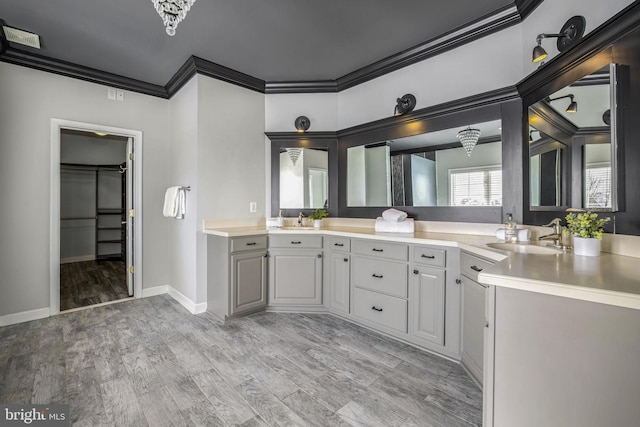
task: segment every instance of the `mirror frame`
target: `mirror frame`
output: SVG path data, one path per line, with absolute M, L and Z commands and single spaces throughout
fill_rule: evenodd
M 502 119 L 502 164 L 503 176 L 515 177 L 516 181 L 503 180 L 503 205 L 496 207 L 480 207 L 436 206 L 432 207 L 396 206 L 417 220 L 423 220 L 458 222 L 502 223 L 504 218 L 503 211 L 513 213 L 515 220 L 522 220 L 522 199 L 518 187 L 511 184 L 522 179 L 520 164 L 514 165 L 513 158 L 522 159 L 521 131 L 519 118 L 521 114 L 521 101 L 514 87 L 501 89 L 415 111 L 407 115 L 388 118 L 357 126 L 338 132 L 338 147 L 339 215 L 343 217 L 376 218 L 388 207 L 347 207 L 347 148 L 457 127 L 463 128 L 470 124 L 484 122 L 498 119 Z
M 308 132 L 304 133 L 292 132 L 268 132 L 264 134 L 271 140 L 271 216 L 274 217 L 278 216 L 280 209 L 284 217 L 296 217 L 301 211 L 305 216 L 309 216 L 314 210 L 309 208 L 285 209 L 280 208 L 280 149 L 296 147 L 307 148 L 326 149 L 328 153 L 328 206 L 327 210 L 330 216 L 338 216 L 338 182 L 335 178 L 337 175 L 337 138 L 335 132 Z
M 637 55 L 640 36 L 638 25 L 640 18 L 640 5 L 636 1 L 588 34 L 573 47 L 560 55 L 555 57 L 520 82 L 516 86 L 523 100 L 522 128 L 523 144 L 528 145 L 525 134 L 529 133 L 528 110 L 531 105 L 586 76 L 612 63 L 633 64 L 634 68 L 640 67 L 640 61 Z M 612 156 L 612 162 L 619 161 L 618 165 L 612 165 L 619 183 L 616 192 L 618 203 L 618 210 L 624 210 L 624 206 L 630 204 L 630 200 L 626 197 L 625 179 L 633 179 L 628 173 L 638 176 L 637 172 L 628 170 L 625 177 L 624 157 L 623 152 L 629 148 L 624 146 L 625 137 L 635 134 L 639 127 L 631 123 L 624 123 L 625 117 L 633 117 L 632 110 L 637 110 L 638 106 L 630 106 L 627 110 L 626 97 L 633 96 L 618 88 L 614 92 L 621 98 L 617 99 L 618 110 L 625 109 L 624 114 L 619 114 L 614 126 L 613 107 L 612 112 L 611 142 L 615 147 L 615 156 Z M 524 178 L 522 190 L 524 195 L 524 221 L 528 224 L 543 224 L 558 216 L 564 217 L 564 213 L 560 216 L 557 209 L 531 209 L 529 189 L 529 164 L 523 162 Z M 627 212 L 612 212 L 603 216 L 610 216 L 614 218 L 608 228 L 616 232 L 616 220 L 620 226 L 621 218 L 626 223 L 619 232 L 626 234 L 639 234 L 637 221 Z M 571 203 L 575 202 L 575 186 L 571 182 Z M 576 161 L 572 150 L 572 170 Z M 632 209 L 640 211 L 640 203 Z M 634 152 L 632 157 L 640 153 Z

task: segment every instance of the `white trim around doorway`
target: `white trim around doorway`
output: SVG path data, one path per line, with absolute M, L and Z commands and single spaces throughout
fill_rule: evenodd
M 134 281 L 134 298 L 142 298 L 142 274 L 143 270 L 142 261 L 142 225 L 143 221 L 142 202 L 142 147 L 143 135 L 142 131 L 121 128 L 110 126 L 51 118 L 51 157 L 50 180 L 50 302 L 49 315 L 60 313 L 60 132 L 64 129 L 92 132 L 98 131 L 120 136 L 133 138 L 135 160 L 136 164 L 134 170 L 134 199 L 135 213 L 134 242 L 134 264 L 135 268 Z

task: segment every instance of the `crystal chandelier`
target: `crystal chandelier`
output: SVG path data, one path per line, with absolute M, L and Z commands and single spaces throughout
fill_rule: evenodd
M 458 132 L 457 136 L 466 151 L 468 156 L 470 156 L 472 151 L 479 139 L 481 132 L 479 129 L 473 129 L 469 127 L 465 129 Z
M 286 148 L 287 152 L 294 166 L 295 166 L 296 163 L 302 152 L 302 148 Z
M 156 10 L 162 19 L 165 26 L 167 34 L 170 36 L 175 36 L 177 25 L 185 18 L 187 13 L 194 4 L 196 0 L 152 0 Z

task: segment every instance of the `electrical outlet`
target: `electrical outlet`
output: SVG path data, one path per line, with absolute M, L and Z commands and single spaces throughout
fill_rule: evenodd
M 120 90 L 116 90 L 116 99 L 119 101 L 124 101 L 124 91 Z
M 257 211 L 257 203 L 255 202 L 250 202 L 250 213 L 256 213 Z
M 107 98 L 110 100 L 116 100 L 116 89 L 114 88 L 107 88 Z

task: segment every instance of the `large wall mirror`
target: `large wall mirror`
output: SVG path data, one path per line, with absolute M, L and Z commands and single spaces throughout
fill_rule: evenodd
M 598 211 L 612 219 L 606 231 L 640 236 L 640 199 L 636 194 L 636 183 L 640 182 L 640 144 L 635 143 L 640 127 L 640 46 L 640 31 L 636 25 L 640 16 L 640 6 L 633 4 L 600 27 L 588 34 L 578 45 L 555 58 L 518 84 L 527 120 L 522 134 L 529 136 L 528 159 L 525 163 L 525 222 L 532 224 L 543 224 L 555 217 L 564 217 L 566 208 L 577 208 Z
M 322 208 L 327 209 L 332 216 L 337 215 L 338 208 L 337 171 L 337 139 L 334 132 L 313 132 L 305 133 L 283 132 L 266 134 L 271 141 L 271 216 L 277 216 L 281 210 L 284 216 L 296 216 L 301 212 L 307 216 L 315 209 Z
M 489 206 L 502 206 L 502 162 L 501 120 L 470 124 L 465 127 L 457 127 L 347 148 L 347 207 L 403 207 L 407 206 L 420 207 L 451 206 L 466 207 Z M 462 147 L 457 134 L 471 129 L 479 131 L 477 143 L 469 153 Z

